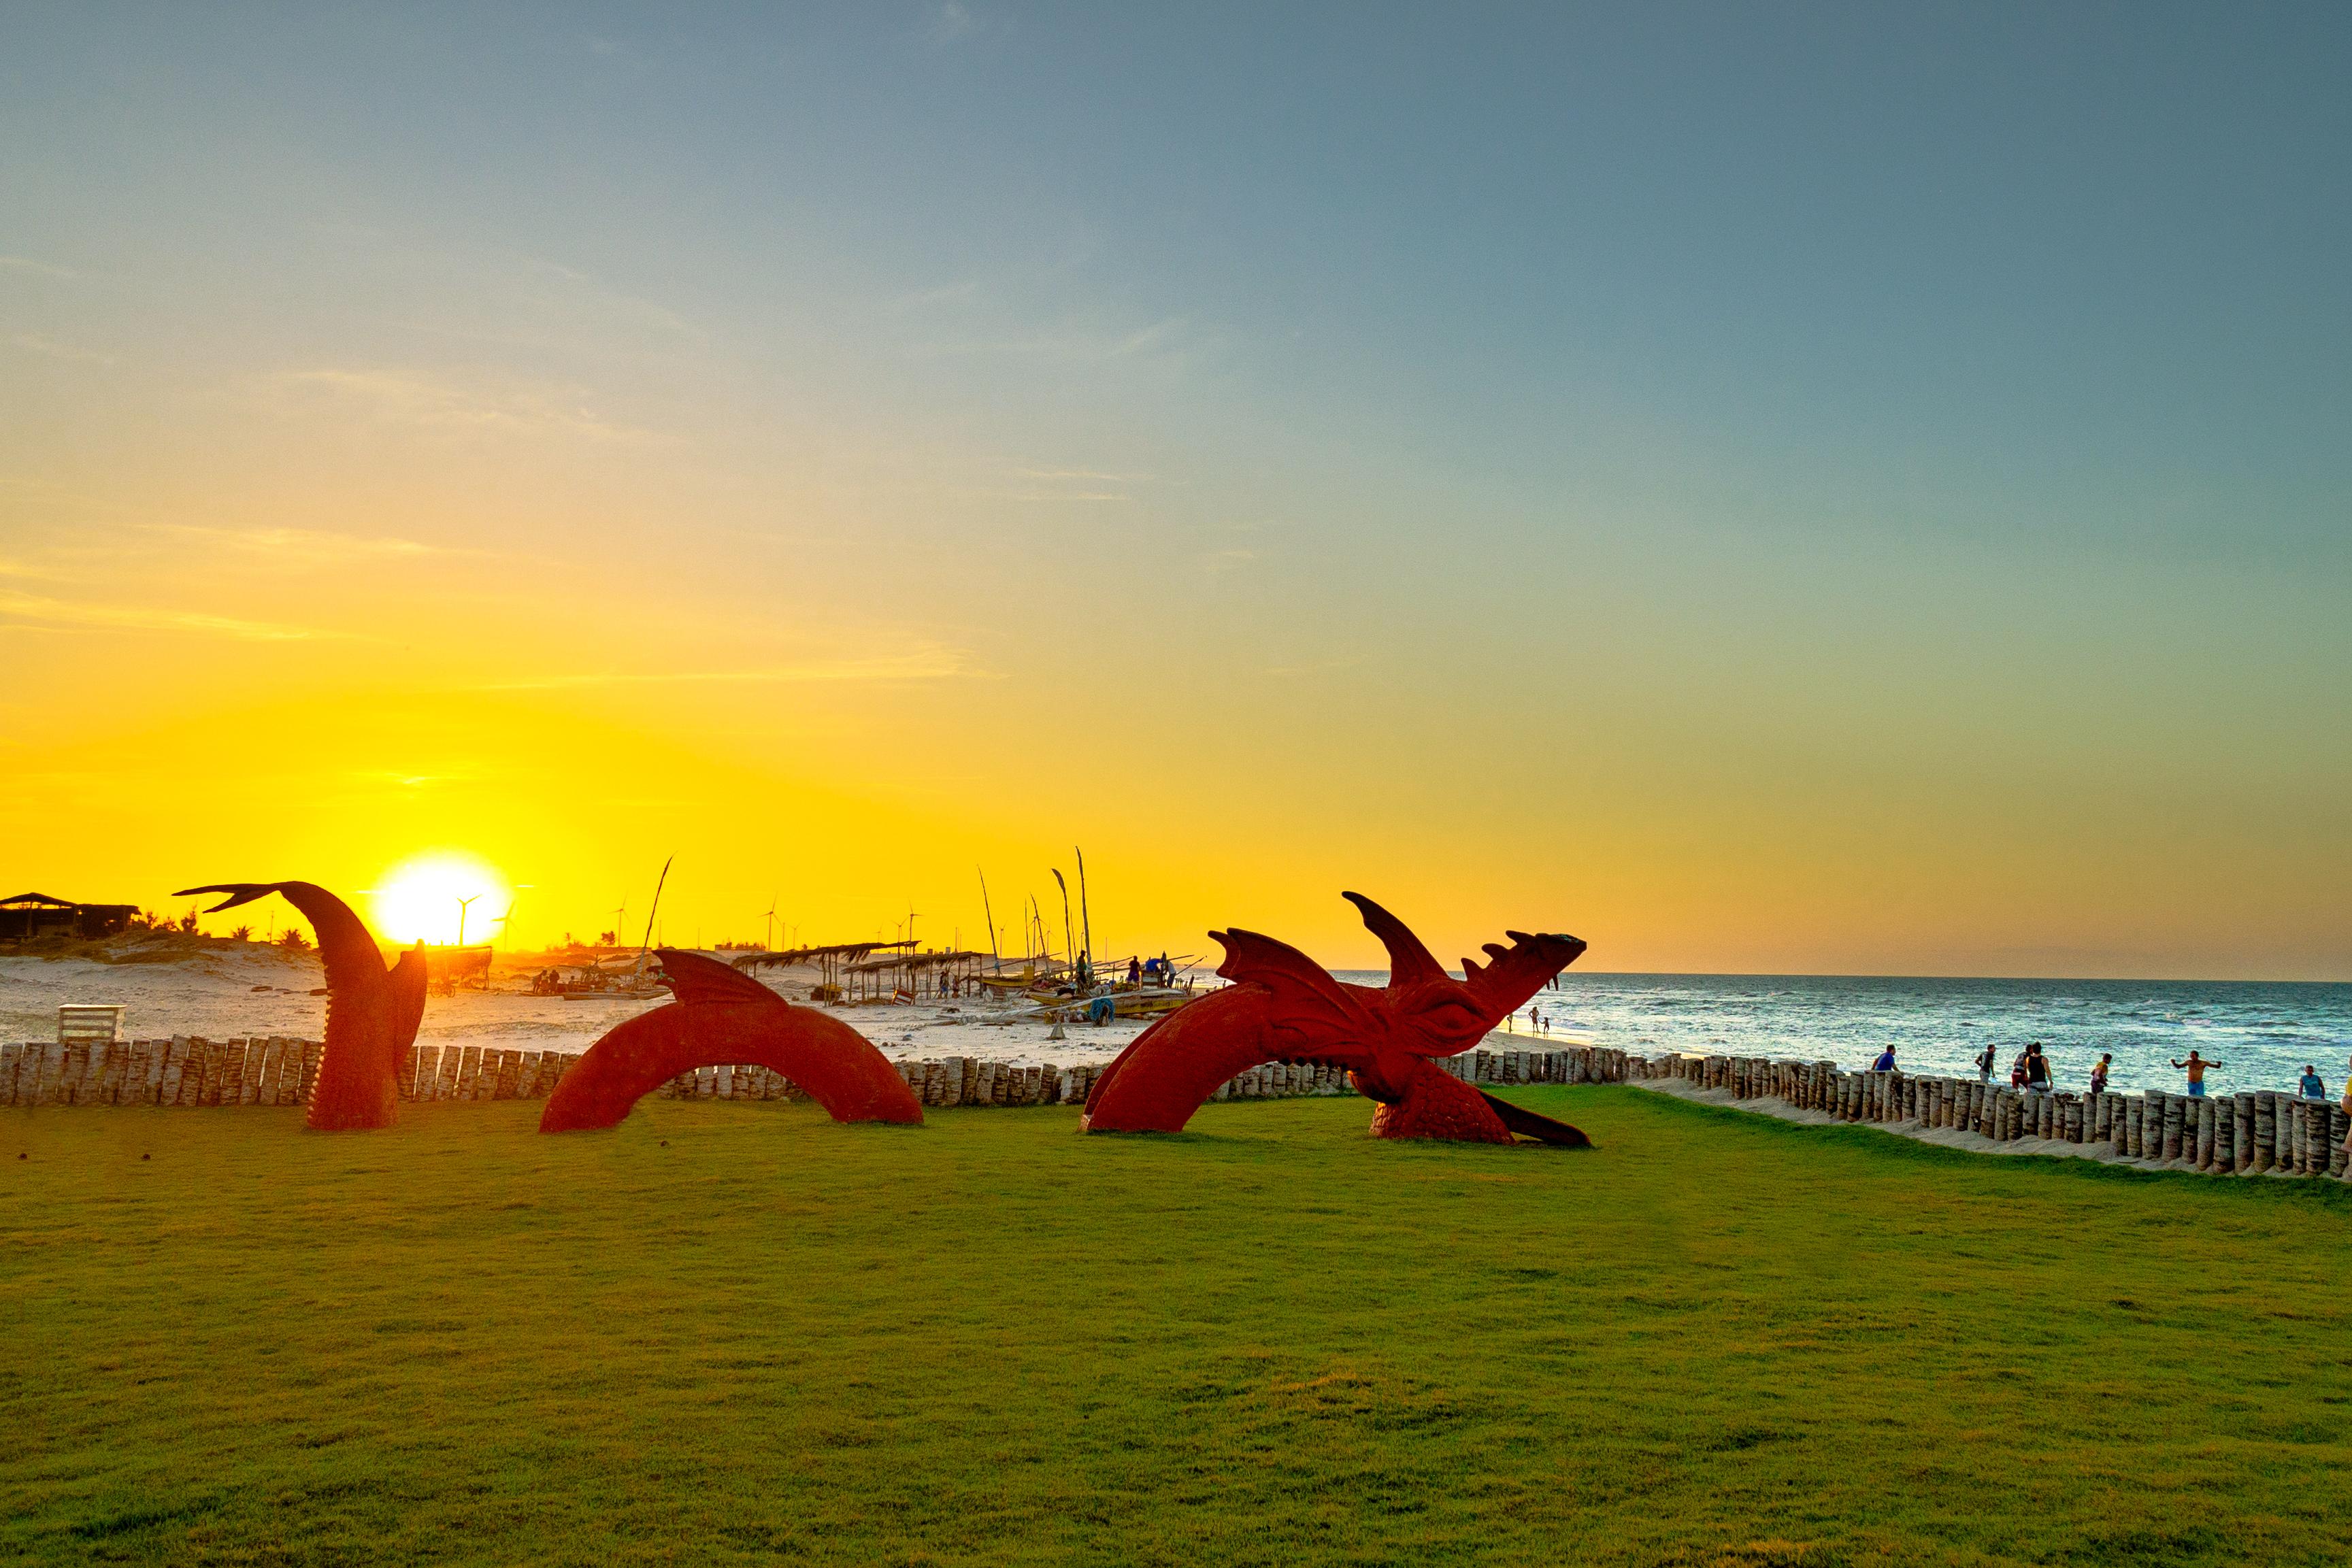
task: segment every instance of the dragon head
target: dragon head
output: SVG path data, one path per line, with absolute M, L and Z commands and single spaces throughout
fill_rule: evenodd
M 1368 929 L 1381 940 L 1391 957 L 1390 981 L 1384 994 L 1402 1045 L 1420 1055 L 1448 1056 L 1471 1048 L 1586 950 L 1587 944 L 1572 936 L 1506 931 L 1512 945 L 1485 944 L 1486 966 L 1465 957 L 1460 962 L 1464 978 L 1458 981 L 1445 972 L 1414 934 L 1402 921 L 1369 897 L 1349 891 L 1342 895 L 1358 907 Z
M 1273 994 L 1269 1026 L 1295 1040 L 1298 1049 L 1327 1049 L 1344 1040 L 1373 1052 L 1397 1049 L 1423 1057 L 1448 1057 L 1475 1047 L 1491 1030 L 1587 949 L 1576 936 L 1507 932 L 1512 946 L 1486 945 L 1486 965 L 1464 958 L 1462 980 L 1447 974 L 1411 930 L 1377 903 L 1357 893 L 1345 894 L 1391 956 L 1390 981 L 1381 992 L 1341 984 L 1296 948 L 1257 934 L 1240 930 L 1211 933 L 1228 951 L 1217 972 L 1228 979 L 1258 983 Z

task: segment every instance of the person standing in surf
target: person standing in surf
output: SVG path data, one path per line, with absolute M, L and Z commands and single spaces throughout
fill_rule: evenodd
M 2193 1046 L 2186 1061 L 2173 1060 L 2170 1065 L 2187 1071 L 2187 1092 L 2189 1098 L 2205 1098 L 2205 1073 L 2208 1069 L 2225 1065 L 2216 1061 L 2203 1059 Z

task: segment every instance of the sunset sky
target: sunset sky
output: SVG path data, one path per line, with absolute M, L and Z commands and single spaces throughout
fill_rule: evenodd
M 667 855 L 668 938 L 759 937 L 770 901 L 805 940 L 868 938 L 920 911 L 919 936 L 983 942 L 978 869 L 1004 925 L 1086 847 L 1099 949 L 1202 952 L 1211 925 L 1265 929 L 1342 967 L 1378 959 L 1339 889 L 1387 902 L 1449 959 L 1512 926 L 1576 933 L 1595 969 L 2352 978 L 2352 15 L 2339 7 L 1044 7 L 971 1 L 940 7 L 16 8 L 0 66 L 0 889 L 154 904 L 188 883 L 301 877 L 356 892 L 427 852 L 473 855 L 518 889 L 509 936 L 532 944 L 639 918 Z

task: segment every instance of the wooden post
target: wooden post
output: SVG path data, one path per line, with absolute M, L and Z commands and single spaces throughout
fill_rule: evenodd
M 178 1108 L 190 1103 L 189 1041 L 186 1036 L 173 1036 L 164 1044 L 162 1075 L 157 1090 L 156 1102 L 159 1105 Z
M 267 1106 L 291 1106 L 304 1103 L 306 1041 L 297 1037 L 270 1037 L 268 1040 L 253 1042 L 262 1054 L 264 1074 L 257 1103 Z
M 302 1074 L 303 1041 L 297 1038 L 288 1038 L 282 1040 L 278 1067 L 278 1073 L 273 1103 L 282 1106 L 299 1105 L 302 1102 L 299 1091 Z
M 247 1040 L 244 1076 L 238 1103 L 249 1106 L 268 1106 L 273 1104 L 277 1071 L 283 1055 L 282 1037 L 255 1037 Z
M 2276 1097 L 2273 1092 L 2258 1091 L 2254 1092 L 2254 1129 L 2253 1172 L 2265 1175 L 2275 1167 L 2277 1154 L 2277 1137 Z
M 247 1103 L 246 1088 L 249 1076 L 254 1070 L 261 1041 L 246 1039 L 231 1040 L 225 1044 L 221 1090 L 219 1103 L 223 1107 L 238 1106 Z

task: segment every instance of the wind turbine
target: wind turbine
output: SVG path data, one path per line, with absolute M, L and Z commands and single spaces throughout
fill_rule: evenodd
M 460 913 L 457 932 L 457 946 L 464 946 L 465 925 L 467 909 L 471 903 L 478 900 L 480 894 L 455 900 L 459 905 Z
M 764 917 L 767 923 L 767 933 L 763 946 L 772 952 L 775 918 L 777 912 L 777 895 L 772 893 L 772 905 Z
M 507 911 L 499 917 L 499 939 L 511 941 L 510 919 L 518 900 L 510 896 Z M 513 891 L 531 890 L 536 884 L 515 884 Z

